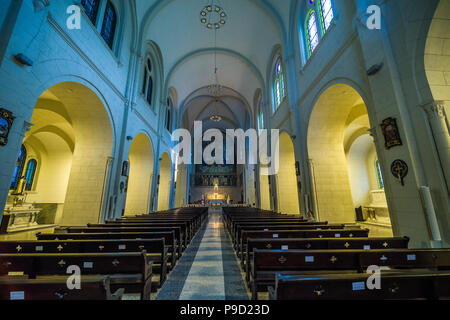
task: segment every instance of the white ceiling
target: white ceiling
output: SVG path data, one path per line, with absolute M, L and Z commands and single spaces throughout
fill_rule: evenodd
M 215 0 L 214 3 L 222 7 L 228 15 L 227 24 L 217 31 L 217 51 L 214 45 L 214 31 L 206 28 L 200 21 L 200 12 L 212 0 L 136 0 L 138 21 L 141 27 L 143 44 L 150 40 L 158 45 L 162 54 L 164 75 L 167 88 L 174 87 L 178 94 L 178 108 L 187 109 L 187 121 L 191 122 L 201 116 L 206 115 L 202 111 L 211 99 L 198 99 L 186 108 L 185 104 L 197 96 L 204 94 L 202 88 L 214 83 L 214 57 L 216 51 L 219 83 L 229 88 L 235 98 L 225 102 L 235 114 L 231 117 L 227 108 L 223 108 L 223 116 L 238 124 L 245 124 L 245 118 L 250 112 L 245 107 L 253 108 L 253 100 L 256 90 L 265 86 L 268 66 L 275 47 L 282 44 L 282 32 L 278 17 L 287 22 L 291 0 Z

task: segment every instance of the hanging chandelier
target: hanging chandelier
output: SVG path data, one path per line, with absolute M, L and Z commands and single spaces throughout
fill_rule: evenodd
M 211 2 L 201 10 L 200 15 L 200 19 L 201 23 L 205 25 L 209 29 L 214 30 L 214 83 L 208 86 L 207 89 L 209 94 L 214 97 L 215 101 L 214 103 L 215 115 L 211 116 L 210 119 L 215 122 L 220 122 L 223 118 L 217 114 L 217 103 L 219 99 L 223 92 L 223 86 L 219 84 L 218 78 L 217 57 L 217 32 L 220 28 L 226 24 L 227 18 L 228 16 L 223 8 L 215 3 L 215 0 L 211 0 Z
M 224 9 L 218 5 L 215 4 L 213 0 L 209 4 L 202 9 L 200 13 L 200 21 L 203 25 L 209 29 L 219 29 L 226 24 L 228 16 Z

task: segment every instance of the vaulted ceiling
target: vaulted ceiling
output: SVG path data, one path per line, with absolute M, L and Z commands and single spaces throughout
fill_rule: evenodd
M 248 120 L 253 118 L 254 98 L 257 89 L 264 89 L 267 81 L 268 71 L 274 49 L 282 44 L 289 15 L 291 0 L 136 0 L 137 19 L 140 26 L 140 40 L 144 43 L 151 40 L 158 45 L 162 55 L 165 84 L 165 88 L 175 88 L 178 96 L 177 110 L 179 110 L 183 127 L 191 129 L 195 120 L 208 120 L 211 115 L 218 114 L 223 118 L 222 123 L 208 123 L 210 127 L 227 126 L 245 128 Z M 226 24 L 216 31 L 209 29 L 200 21 L 202 8 L 212 3 L 219 6 L 228 14 Z M 218 83 L 226 88 L 220 94 L 218 104 L 206 88 L 215 82 L 214 72 L 215 60 L 217 64 Z

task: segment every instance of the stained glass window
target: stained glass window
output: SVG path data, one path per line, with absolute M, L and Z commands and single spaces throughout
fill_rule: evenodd
M 167 100 L 167 105 L 168 105 L 167 109 L 166 120 L 166 126 L 165 126 L 168 131 L 172 130 L 171 129 L 171 111 L 173 106 L 172 99 L 169 97 Z
M 334 17 L 334 14 L 332 6 L 331 0 L 320 0 L 319 4 L 320 8 L 322 21 L 322 25 L 324 32 L 326 32 L 330 26 L 332 21 Z
M 82 5 L 84 9 L 86 14 L 92 23 L 95 24 L 96 22 L 99 6 L 99 4 L 100 0 L 81 0 L 81 5 Z
M 143 82 L 142 93 L 146 100 L 150 105 L 152 104 L 153 90 L 152 66 L 152 64 L 149 58 L 148 58 L 144 67 L 144 77 Z
M 15 190 L 17 187 L 20 180 L 22 176 L 23 171 L 27 154 L 26 148 L 22 145 L 19 154 L 14 172 L 13 178 L 10 186 L 10 190 Z
M 382 175 L 381 168 L 379 160 L 376 160 L 375 166 L 377 179 L 379 189 L 384 189 L 384 181 Z
M 316 15 L 314 11 L 311 11 L 308 18 L 307 23 L 307 29 L 309 54 L 311 55 L 315 50 L 316 49 L 319 42 L 319 36 L 318 32 L 317 25 Z
M 26 181 L 26 185 L 25 189 L 26 191 L 30 191 L 32 188 L 36 171 L 37 163 L 37 161 L 33 159 L 28 162 L 26 171 L 25 175 Z
M 114 39 L 114 36 L 116 28 L 117 17 L 116 12 L 113 6 L 109 0 L 107 4 L 105 11 L 103 23 L 101 33 L 101 35 L 110 48 L 112 48 Z
M 258 121 L 258 128 L 261 133 L 262 128 L 263 130 L 264 128 L 264 119 L 263 106 L 263 102 L 262 99 L 259 106 Z
M 280 60 L 279 59 L 276 65 L 275 75 L 274 92 L 275 104 L 274 111 L 276 111 L 281 104 L 286 95 L 282 65 Z

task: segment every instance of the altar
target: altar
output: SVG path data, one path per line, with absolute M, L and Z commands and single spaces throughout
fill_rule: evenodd
M 26 198 L 27 194 L 19 195 L 11 195 L 11 193 L 8 197 L 7 203 L 4 210 L 2 222 L 2 232 L 7 233 L 27 230 L 31 229 L 35 229 L 38 225 L 38 216 L 42 209 L 36 207 L 30 203 L 26 203 Z
M 382 226 L 391 227 L 391 222 L 384 190 L 374 190 L 370 192 L 370 203 L 363 207 L 363 216 L 366 223 Z

